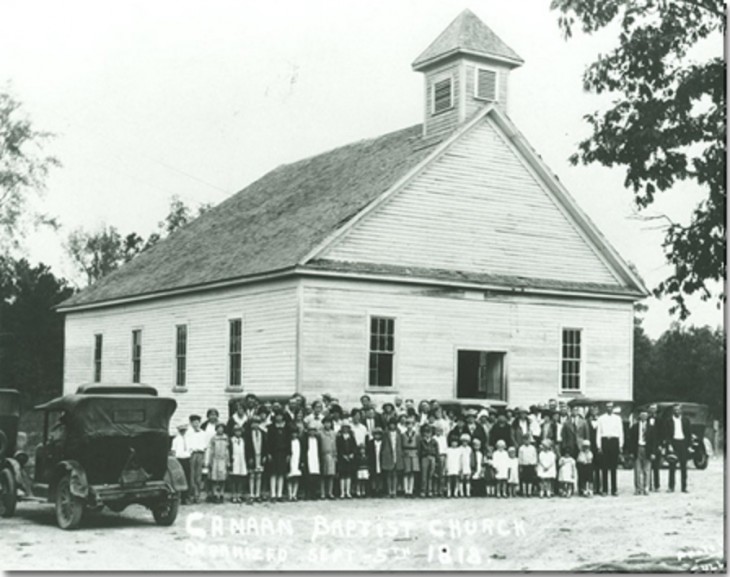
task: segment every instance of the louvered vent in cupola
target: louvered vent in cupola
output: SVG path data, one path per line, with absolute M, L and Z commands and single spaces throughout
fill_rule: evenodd
M 433 114 L 437 114 L 453 108 L 453 104 L 452 83 L 451 78 L 446 78 L 433 83 Z
M 492 101 L 498 100 L 498 74 L 496 70 L 478 67 L 475 70 L 476 77 L 475 82 L 475 97 L 481 100 Z

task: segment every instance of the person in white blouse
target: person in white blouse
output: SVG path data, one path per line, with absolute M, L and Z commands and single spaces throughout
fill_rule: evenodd
M 178 434 L 173 438 L 171 449 L 172 454 L 178 461 L 183 469 L 188 487 L 191 485 L 191 478 L 190 459 L 191 455 L 186 436 L 188 429 L 188 423 L 182 423 L 177 428 Z M 187 491 L 182 494 L 182 503 L 186 504 L 188 501 L 189 492 Z
M 614 412 L 614 405 L 609 401 L 606 405 L 606 412 L 598 418 L 596 440 L 598 450 L 601 456 L 602 470 L 602 480 L 601 495 L 607 495 L 609 490 L 609 473 L 610 475 L 610 490 L 612 496 L 617 496 L 618 492 L 617 483 L 617 475 L 618 459 L 624 443 L 624 437 L 623 422 L 620 415 Z

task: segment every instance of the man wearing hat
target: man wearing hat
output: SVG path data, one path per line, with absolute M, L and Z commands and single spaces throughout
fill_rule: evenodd
M 533 439 L 528 418 L 528 414 L 526 409 L 522 407 L 516 408 L 517 415 L 512 424 L 512 435 L 515 447 L 519 448 L 524 444 L 525 440 L 531 441 Z
M 506 447 L 513 446 L 512 430 L 507 421 L 507 416 L 502 412 L 498 417 L 496 422 L 490 430 L 488 442 L 490 447 L 495 447 L 499 440 L 504 440 Z
M 470 436 L 470 441 L 477 438 L 480 442 L 481 446 L 486 446 L 487 441 L 487 437 L 484 430 L 477 422 L 477 413 L 476 409 L 471 408 L 466 411 L 466 431 Z
M 629 434 L 627 449 L 630 454 L 634 456 L 634 473 L 635 495 L 648 495 L 651 462 L 650 457 L 655 451 L 654 447 L 656 443 L 654 428 L 649 425 L 648 420 L 648 411 L 644 409 L 640 411 L 638 421 L 632 425 Z
M 607 495 L 609 488 L 609 476 L 610 474 L 611 496 L 617 496 L 617 469 L 619 456 L 624 443 L 623 422 L 620 416 L 614 412 L 614 405 L 610 401 L 606 405 L 606 412 L 597 419 L 597 441 L 598 451 L 602 460 L 602 484 L 601 491 L 603 495 Z
M 587 424 L 581 415 L 578 406 L 572 407 L 572 414 L 566 418 L 562 425 L 560 437 L 561 441 L 561 454 L 569 454 L 575 459 L 577 456 L 583 441 L 589 439 L 590 435 Z
M 201 419 L 200 415 L 194 414 L 189 417 L 191 429 L 186 432 L 187 447 L 190 452 L 190 495 L 194 503 L 198 503 L 203 486 L 203 468 L 205 460 L 205 454 L 208 444 L 208 438 L 206 432 L 201 429 Z
M 686 416 L 682 415 L 681 404 L 674 404 L 671 418 L 667 420 L 666 437 L 666 443 L 672 447 L 674 453 L 677 457 L 677 462 L 669 461 L 669 492 L 673 492 L 675 488 L 675 475 L 677 463 L 679 465 L 681 473 L 681 488 L 682 492 L 688 492 L 687 485 L 687 454 L 689 442 L 691 438 L 691 432 L 689 420 Z
M 191 485 L 191 474 L 190 460 L 191 455 L 186 436 L 188 428 L 188 423 L 180 423 L 177 428 L 177 434 L 172 441 L 171 452 L 173 456 L 177 459 L 183 469 L 188 487 L 189 489 Z M 188 490 L 182 494 L 182 503 L 187 505 L 188 499 Z
M 383 474 L 381 457 L 383 446 L 383 429 L 375 426 L 371 433 L 372 438 L 366 440 L 366 453 L 367 457 L 372 496 L 381 497 L 383 490 Z

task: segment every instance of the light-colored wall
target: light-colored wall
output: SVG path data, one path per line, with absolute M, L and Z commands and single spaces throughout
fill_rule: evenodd
M 326 259 L 432 268 L 565 281 L 622 285 L 545 185 L 530 169 L 499 128 L 487 117 L 456 142 L 409 183 L 361 221 L 321 256 Z
M 484 292 L 398 286 L 363 282 L 307 279 L 303 287 L 301 388 L 304 395 L 317 395 L 326 392 L 337 394 L 346 405 L 355 402 L 367 388 L 369 317 L 379 315 L 395 317 L 396 346 L 395 390 L 404 397 L 449 399 L 456 395 L 456 349 L 507 351 L 508 404 L 532 404 L 559 397 L 561 335 L 563 327 L 583 329 L 584 344 L 584 372 L 582 394 L 596 398 L 630 399 L 632 395 L 633 308 L 631 303 L 577 299 L 515 296 L 485 297 Z M 379 396 L 379 403 L 395 393 L 388 391 Z
M 201 412 L 212 406 L 225 411 L 231 392 L 226 392 L 228 381 L 228 319 L 238 317 L 243 319 L 242 383 L 244 391 L 265 394 L 292 393 L 296 388 L 297 290 L 295 280 L 214 291 L 124 306 L 67 314 L 65 322 L 65 348 L 64 393 L 74 392 L 78 385 L 91 382 L 93 378 L 93 346 L 95 333 L 103 333 L 102 383 L 131 383 L 131 331 L 139 327 L 143 330 L 141 381 L 178 400 L 177 420 L 183 420 L 192 412 Z M 187 377 L 187 392 L 175 391 L 175 327 L 179 324 L 188 324 Z

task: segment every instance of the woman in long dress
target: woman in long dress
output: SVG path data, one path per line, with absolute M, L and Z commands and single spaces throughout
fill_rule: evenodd
M 213 491 L 213 501 L 221 503 L 224 499 L 224 487 L 227 476 L 230 457 L 229 440 L 225 433 L 225 427 L 222 423 L 218 423 L 215 427 L 215 435 L 211 438 L 208 449 L 208 461 L 209 473 Z
M 337 455 L 336 434 L 333 428 L 333 420 L 328 416 L 322 420 L 323 427 L 320 434 L 320 461 L 322 484 L 322 497 L 334 498 L 333 488 L 336 471 Z
M 267 447 L 268 462 L 270 477 L 270 497 L 272 501 L 283 500 L 283 492 L 284 478 L 288 471 L 291 448 L 291 436 L 290 429 L 288 428 L 282 411 L 278 411 L 273 414 L 272 424 L 268 428 L 266 437 Z
M 296 501 L 298 497 L 299 481 L 302 474 L 302 447 L 303 425 L 302 420 L 296 420 L 292 425 L 291 447 L 289 463 L 289 471 L 287 483 L 289 501 Z

